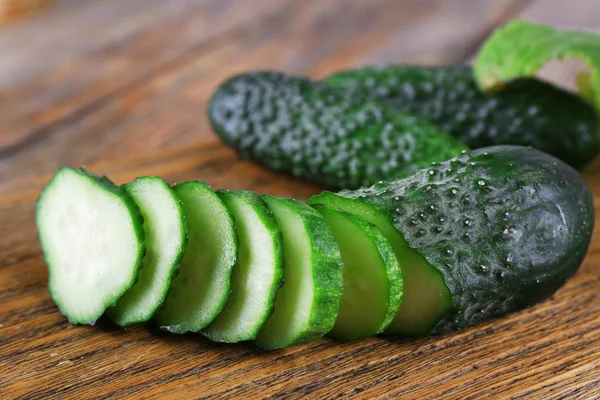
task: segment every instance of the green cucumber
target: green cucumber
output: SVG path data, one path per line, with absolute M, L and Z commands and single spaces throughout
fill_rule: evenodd
M 207 327 L 224 307 L 230 292 L 230 281 L 233 266 L 236 260 L 237 239 L 232 216 L 220 199 L 206 183 L 199 181 L 177 184 L 173 189 L 183 203 L 188 225 L 188 244 L 181 262 L 179 273 L 173 280 L 163 308 L 155 315 L 155 319 L 162 329 L 175 333 L 198 332 Z
M 176 273 L 187 243 L 187 229 L 182 202 L 168 185 L 160 177 L 140 177 L 123 187 L 139 207 L 144 219 L 144 224 L 146 252 L 143 262 L 143 266 L 139 273 L 137 282 L 118 300 L 117 304 L 107 309 L 107 315 L 117 324 L 125 327 L 150 320 L 163 303 L 172 280 Z
M 49 292 L 62 313 L 73 324 L 94 324 L 107 308 L 115 303 L 135 282 L 145 252 L 143 218 L 137 206 L 125 190 L 116 186 L 105 177 L 101 178 L 91 175 L 82 169 L 60 168 L 42 192 L 36 205 L 36 219 L 41 245 L 49 272 Z
M 331 228 L 339 247 L 344 267 L 343 275 L 344 288 L 339 311 L 335 324 L 329 335 L 337 339 L 346 341 L 355 340 L 375 335 L 383 331 L 390 323 L 396 314 L 402 302 L 402 274 L 396 257 L 390 245 L 376 226 L 357 216 L 334 210 L 322 205 L 312 206 L 321 213 Z
M 550 296 L 574 274 L 583 260 L 590 242 L 594 223 L 593 199 L 585 183 L 576 171 L 556 158 L 534 149 L 515 146 L 496 146 L 467 153 L 446 162 L 435 164 L 407 178 L 391 182 L 381 182 L 369 188 L 339 192 L 341 196 L 357 199 L 371 205 L 390 220 L 409 245 L 441 273 L 452 297 L 452 307 L 428 333 L 438 334 L 477 324 L 532 305 Z
M 524 78 L 504 83 L 500 90 L 489 93 L 482 92 L 477 85 L 472 68 L 458 66 L 423 67 L 398 65 L 382 67 L 370 67 L 338 73 L 325 79 L 325 83 L 339 89 L 344 89 L 349 97 L 360 97 L 376 99 L 384 102 L 399 110 L 426 118 L 473 149 L 504 144 L 530 146 L 551 154 L 577 168 L 584 166 L 594 158 L 600 148 L 597 116 L 592 106 L 579 96 L 534 78 Z
M 403 299 L 399 310 L 390 324 L 385 330 L 384 334 L 408 336 L 419 336 L 428 333 L 446 313 L 451 308 L 452 298 L 441 273 L 427 262 L 424 257 L 414 250 L 407 244 L 402 235 L 387 218 L 384 214 L 368 203 L 357 199 L 342 196 L 327 191 L 312 197 L 307 202 L 314 207 L 321 204 L 333 209 L 340 210 L 363 218 L 377 227 L 390 244 L 401 267 L 403 283 Z
M 222 84 L 212 98 L 209 107 L 209 116 L 213 129 L 225 142 L 238 150 L 243 157 L 259 162 L 273 169 L 290 173 L 295 176 L 336 188 L 353 188 L 373 183 L 381 179 L 392 179 L 405 176 L 435 161 L 443 161 L 458 154 L 467 147 L 426 120 L 400 112 L 385 104 L 357 96 L 351 97 L 326 85 L 274 72 L 254 72 L 235 77 Z
M 273 215 L 262 200 L 254 192 L 220 190 L 216 192 L 233 216 L 239 242 L 237 260 L 233 270 L 231 282 L 231 293 L 224 309 L 204 332 L 207 337 L 214 341 L 230 343 L 254 339 L 267 318 L 271 314 L 276 293 L 282 284 L 283 270 L 282 238 Z
M 259 332 L 255 342 L 261 347 L 267 349 L 275 349 L 297 344 L 306 343 L 319 339 L 332 329 L 339 311 L 343 288 L 343 266 L 338 246 L 329 226 L 318 212 L 304 203 L 296 200 L 264 195 L 262 198 L 273 213 L 283 238 L 284 270 L 284 283 L 276 295 L 273 313 L 269 316 Z

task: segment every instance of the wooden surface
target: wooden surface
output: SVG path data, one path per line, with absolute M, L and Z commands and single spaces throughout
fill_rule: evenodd
M 400 397 L 410 399 L 475 398 L 600 399 L 600 233 L 597 227 L 589 254 L 577 275 L 551 299 L 530 309 L 478 327 L 438 338 L 406 339 L 374 338 L 344 345 L 328 339 L 275 352 L 264 352 L 248 344 L 217 345 L 195 335 L 173 336 L 146 326 L 123 331 L 102 320 L 96 327 L 70 326 L 57 310 L 46 289 L 47 273 L 38 245 L 34 220 L 34 200 L 57 166 L 85 164 L 92 172 L 105 173 L 120 184 L 140 175 L 160 175 L 171 183 L 200 178 L 214 186 L 305 198 L 322 189 L 240 160 L 211 133 L 205 115 L 206 101 L 220 80 L 234 73 L 255 68 L 273 68 L 320 77 L 338 69 L 372 63 L 403 62 L 430 64 L 467 62 L 493 27 L 517 16 L 557 25 L 600 28 L 600 4 L 595 0 L 545 0 L 333 1 L 131 0 L 85 1 L 63 0 L 60 7 L 34 19 L 0 30 L 0 319 L 0 397 L 29 399 L 140 398 L 350 398 Z M 599 159 L 584 175 L 600 206 L 600 163 Z M 564 80 L 567 75 L 560 65 L 550 75 Z

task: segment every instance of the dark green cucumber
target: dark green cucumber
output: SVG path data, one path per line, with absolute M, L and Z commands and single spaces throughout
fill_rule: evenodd
M 314 209 L 300 201 L 264 195 L 262 198 L 273 213 L 283 239 L 284 271 L 284 283 L 276 295 L 273 313 L 269 316 L 259 332 L 255 342 L 264 349 L 275 349 L 297 344 L 305 343 L 319 339 L 332 329 L 339 311 L 343 288 L 343 266 L 338 246 L 329 226 L 321 215 Z
M 116 186 L 106 177 L 98 178 L 82 169 L 60 168 L 42 192 L 37 202 L 36 219 L 41 245 L 49 272 L 48 289 L 55 303 L 72 324 L 94 324 L 107 308 L 115 303 L 136 281 L 145 251 L 143 218 L 137 205 L 124 189 Z
M 403 283 L 403 300 L 399 310 L 392 321 L 385 330 L 386 335 L 419 336 L 428 333 L 451 307 L 452 303 L 450 293 L 440 272 L 429 264 L 422 256 L 408 245 L 401 234 L 394 226 L 392 221 L 387 219 L 385 215 L 370 204 L 359 199 L 345 197 L 326 191 L 309 199 L 308 203 L 314 206 L 322 204 L 330 208 L 343 211 L 362 218 L 375 225 L 387 240 L 391 246 L 401 267 Z
M 391 221 L 409 245 L 442 274 L 452 297 L 452 306 L 429 333 L 439 334 L 479 323 L 532 305 L 550 296 L 574 274 L 584 258 L 591 239 L 594 221 L 594 209 L 592 197 L 585 183 L 576 171 L 558 159 L 534 149 L 515 146 L 496 146 L 467 153 L 443 163 L 437 163 L 407 178 L 393 182 L 384 182 L 354 191 L 341 191 L 339 195 L 360 200 L 371 205 Z
M 448 66 L 436 67 L 400 66 L 377 67 L 339 73 L 324 80 L 329 85 L 346 90 L 349 97 L 373 98 L 387 103 L 400 110 L 427 118 L 473 149 L 496 145 L 516 145 L 531 146 L 555 156 L 576 168 L 584 166 L 594 158 L 600 148 L 599 131 L 597 117 L 591 105 L 578 96 L 547 83 L 531 78 L 520 79 L 507 83 L 498 91 L 486 94 L 478 89 L 471 67 Z
M 238 150 L 243 157 L 257 161 L 273 169 L 288 172 L 295 176 L 337 188 L 353 188 L 373 183 L 381 179 L 392 179 L 405 176 L 435 161 L 442 161 L 457 155 L 467 147 L 426 120 L 400 112 L 388 105 L 357 96 L 353 97 L 345 96 L 343 92 L 315 82 L 274 72 L 254 72 L 235 77 L 222 84 L 211 99 L 208 112 L 212 126 L 225 142 Z
M 378 334 L 389 325 L 396 314 L 402 301 L 403 286 L 402 275 L 397 259 L 390 245 L 378 228 L 363 218 L 333 209 L 320 204 L 312 206 L 321 213 L 331 228 L 339 247 L 344 267 L 343 277 L 344 287 L 339 312 L 334 326 L 328 335 L 341 340 L 356 340 Z

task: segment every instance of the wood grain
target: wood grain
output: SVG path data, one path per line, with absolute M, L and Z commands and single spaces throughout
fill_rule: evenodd
M 454 399 L 491 398 L 600 399 L 600 224 L 598 218 L 589 254 L 577 275 L 551 299 L 528 310 L 471 329 L 437 338 L 405 339 L 379 337 L 353 343 L 339 343 L 329 339 L 274 352 L 264 352 L 248 344 L 219 345 L 195 335 L 175 336 L 164 333 L 151 326 L 120 330 L 103 320 L 95 327 L 70 326 L 58 312 L 46 289 L 47 273 L 38 244 L 34 222 L 34 201 L 57 165 L 81 165 L 123 183 L 141 175 L 159 175 L 171 183 L 200 178 L 217 188 L 244 189 L 305 199 L 323 188 L 271 172 L 241 159 L 212 135 L 203 112 L 213 88 L 225 77 L 247 69 L 275 68 L 319 77 L 341 68 L 384 62 L 461 63 L 470 58 L 488 32 L 516 14 L 562 25 L 591 26 L 600 9 L 592 0 L 486 1 L 473 0 L 334 2 L 321 1 L 285 2 L 272 0 L 250 1 L 186 0 L 174 2 L 125 0 L 76 2 L 71 16 L 54 11 L 46 18 L 72 26 L 72 39 L 60 30 L 48 33 L 50 38 L 67 40 L 56 48 L 56 58 L 38 50 L 53 41 L 35 35 L 41 25 L 31 20 L 18 29 L 32 39 L 28 47 L 11 31 L 0 32 L 0 54 L 14 54 L 16 58 L 0 62 L 0 184 L 0 380 L 1 398 L 43 399 L 88 398 L 363 398 Z M 584 174 L 600 209 L 600 159 Z M 38 62 L 41 66 L 21 73 L 18 66 Z M 116 30 L 102 34 L 113 22 Z M 584 14 L 575 4 L 588 6 Z M 14 79 L 3 79 L 8 70 Z

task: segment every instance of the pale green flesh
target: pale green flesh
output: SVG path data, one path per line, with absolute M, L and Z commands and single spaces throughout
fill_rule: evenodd
M 136 234 L 136 223 L 141 232 L 142 221 L 132 219 L 132 215 L 123 198 L 107 190 L 93 178 L 81 171 L 68 168 L 59 169 L 40 197 L 37 207 L 36 219 L 43 251 L 49 270 L 49 290 L 53 299 L 63 314 L 74 324 L 81 323 L 92 324 L 134 283 L 143 255 L 143 237 Z
M 188 244 L 181 263 L 179 273 L 172 283 L 165 302 L 165 307 L 156 314 L 155 318 L 161 328 L 177 333 L 198 332 L 212 322 L 224 306 L 229 296 L 231 273 L 236 257 L 237 241 L 232 217 L 216 194 L 205 184 L 199 181 L 178 184 L 173 189 L 183 203 L 188 223 Z
M 119 300 L 115 306 L 108 309 L 107 314 L 117 325 L 126 326 L 147 321 L 151 318 L 163 302 L 176 269 L 185 249 L 186 242 L 186 223 L 182 204 L 168 185 L 161 179 L 157 177 L 141 177 L 124 187 L 139 207 L 144 219 L 146 250 L 143 265 L 139 272 L 137 282 Z
M 234 217 L 239 244 L 237 260 L 233 270 L 231 282 L 231 293 L 223 310 L 204 332 L 211 340 L 230 343 L 254 339 L 266 319 L 272 310 L 275 295 L 280 285 L 283 272 L 283 262 L 281 250 L 281 238 L 275 221 L 260 198 L 254 194 L 240 192 L 218 191 L 217 193 Z
M 312 274 L 313 269 L 311 256 L 313 252 L 309 238 L 310 234 L 299 215 L 282 204 L 276 201 L 266 201 L 269 207 L 273 213 L 282 235 L 284 260 L 284 284 L 276 295 L 273 313 L 269 316 L 260 330 L 256 340 L 261 347 L 270 349 L 281 348 L 294 344 L 310 324 L 314 293 L 314 284 Z
M 344 286 L 339 313 L 334 326 L 329 335 L 340 340 L 355 340 L 374 335 L 383 330 L 387 312 L 390 286 L 385 264 L 376 245 L 371 238 L 367 236 L 351 215 L 323 207 L 316 208 L 325 218 L 332 230 L 339 247 L 344 267 L 343 276 Z
M 377 226 L 391 245 L 401 266 L 404 283 L 403 303 L 395 317 L 383 333 L 393 335 L 415 336 L 427 334 L 447 312 L 451 306 L 451 295 L 440 272 L 433 267 L 418 253 L 409 246 L 391 222 L 386 219 L 384 215 L 369 205 L 357 199 L 352 199 L 325 192 L 310 199 L 308 204 L 321 204 L 359 216 Z

